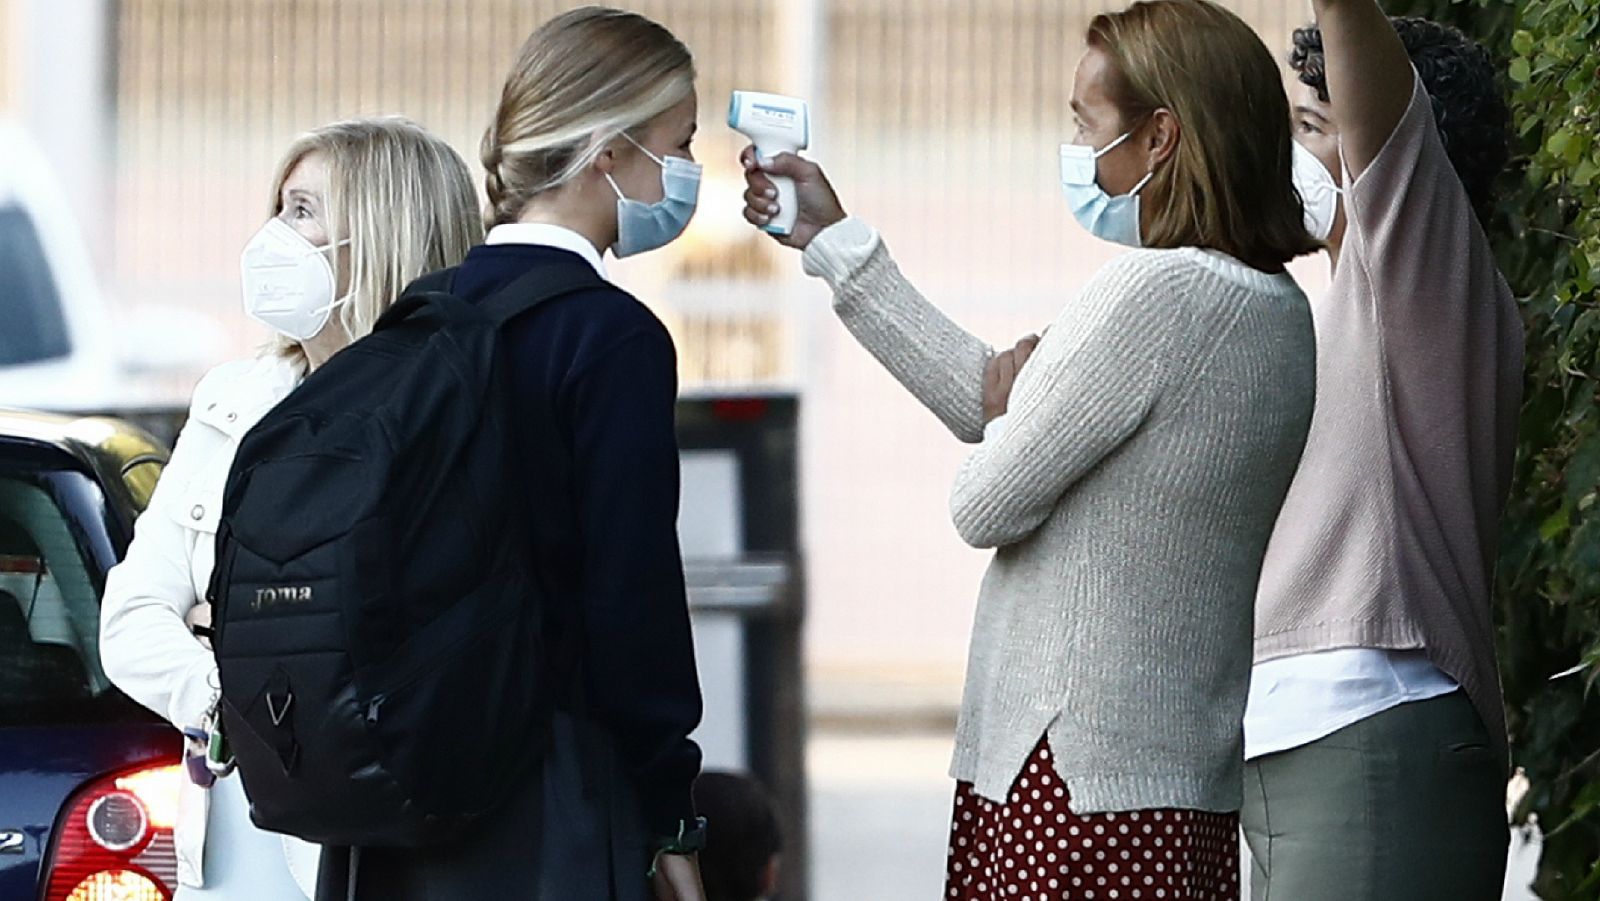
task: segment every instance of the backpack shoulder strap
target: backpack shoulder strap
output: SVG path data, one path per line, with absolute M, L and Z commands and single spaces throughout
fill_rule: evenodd
M 452 266 L 446 268 L 423 274 L 405 288 L 403 294 L 452 293 L 453 283 L 460 266 Z
M 377 332 L 402 323 L 429 306 L 437 306 L 440 299 L 451 296 L 455 277 L 459 267 L 449 267 L 422 275 L 406 286 L 397 300 L 374 324 L 373 331 Z M 462 312 L 447 304 L 442 313 L 447 316 L 459 316 Z
M 459 267 L 452 267 L 425 274 L 408 285 L 398 300 L 379 320 L 373 331 L 397 325 L 426 308 L 432 308 L 448 322 L 468 323 L 475 312 L 487 317 L 496 329 L 513 318 L 546 302 L 577 291 L 609 286 L 588 264 L 538 267 L 519 277 L 478 304 L 467 304 L 453 294 L 454 280 Z
M 519 277 L 477 305 L 498 329 L 513 318 L 556 298 L 582 290 L 604 287 L 609 284 L 587 264 L 575 265 L 541 266 Z

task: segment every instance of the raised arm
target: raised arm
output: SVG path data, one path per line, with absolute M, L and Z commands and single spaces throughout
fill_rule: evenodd
M 1322 35 L 1329 100 L 1340 135 L 1343 158 L 1352 176 L 1359 177 L 1382 150 L 1407 110 L 1415 85 L 1414 70 L 1404 46 L 1376 0 L 1314 0 L 1314 9 Z

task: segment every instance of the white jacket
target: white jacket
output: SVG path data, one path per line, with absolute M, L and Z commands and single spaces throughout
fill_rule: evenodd
M 242 436 L 299 383 L 299 373 L 291 362 L 272 355 L 221 365 L 207 374 L 196 387 L 186 423 L 145 513 L 139 519 L 125 559 L 108 574 L 101 612 L 100 650 L 105 673 L 122 691 L 178 727 L 197 726 L 215 701 L 218 683 L 215 658 L 191 633 L 183 618 L 204 599 L 214 564 L 214 540 L 227 476 Z M 203 856 L 209 794 L 185 779 L 176 838 L 180 883 L 198 888 L 204 884 Z M 286 860 L 309 898 L 316 873 L 317 846 L 285 838 Z

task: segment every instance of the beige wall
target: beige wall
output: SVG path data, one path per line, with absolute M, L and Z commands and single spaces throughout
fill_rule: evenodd
M 216 318 L 233 340 L 223 355 L 243 353 L 261 336 L 235 313 L 237 249 L 267 214 L 267 182 L 279 154 L 298 132 L 336 118 L 404 112 L 450 139 L 477 172 L 477 143 L 493 112 L 502 78 L 518 46 L 533 27 L 558 11 L 580 3 L 515 0 L 318 0 L 290 4 L 264 0 L 124 0 L 121 5 L 117 181 L 119 226 L 114 280 L 129 303 L 158 300 Z M 773 52 L 773 3 L 756 0 L 657 1 L 631 4 L 673 28 L 698 54 L 704 137 L 697 148 L 708 164 L 708 194 L 728 193 L 735 185 L 737 143 L 721 122 L 727 94 L 735 84 L 786 87 L 762 67 Z M 726 340 L 748 349 L 737 372 L 704 355 L 685 354 L 686 380 L 770 381 L 788 376 L 783 316 L 741 306 L 714 314 L 689 301 L 685 313 L 664 305 L 662 312 L 684 343 L 693 348 Z M 773 268 L 768 247 L 731 217 L 702 216 L 690 238 L 666 253 L 617 270 L 658 296 L 679 270 L 737 288 L 751 277 L 765 279 Z
M 1067 100 L 1083 27 L 1106 4 L 1092 0 L 819 0 L 821 45 L 814 53 L 793 48 L 798 2 L 780 0 L 648 0 L 626 4 L 668 24 L 697 52 L 704 133 L 697 150 L 709 167 L 704 208 L 687 242 L 618 270 L 657 303 L 684 345 L 685 378 L 688 383 L 796 383 L 797 322 L 767 301 L 763 283 L 792 277 L 792 267 L 737 218 L 735 153 L 741 142 L 722 125 L 725 96 L 735 87 L 785 90 L 820 81 L 815 100 L 817 151 L 857 204 L 878 211 L 885 227 L 908 222 L 899 249 L 913 261 L 926 255 L 939 282 L 966 294 L 1001 279 L 1009 290 L 1051 295 L 1081 266 L 1055 240 L 1062 210 L 1054 191 L 1054 145 L 1070 132 Z M 473 163 L 506 66 L 528 30 L 575 0 L 121 0 L 119 10 L 115 183 L 117 224 L 111 281 L 129 304 L 158 299 L 218 318 L 241 350 L 256 337 L 232 310 L 235 251 L 264 215 L 266 183 L 279 151 L 301 130 L 340 117 L 402 111 L 442 133 Z M 955 266 L 943 243 L 950 232 L 921 228 L 930 221 L 952 226 L 999 216 L 979 229 L 976 262 Z M 1278 48 L 1294 20 L 1280 0 L 1234 0 Z M 824 61 L 815 80 L 799 69 L 806 57 Z
M 12 0 L 0 0 L 0 116 L 9 116 L 13 111 L 15 102 L 14 98 L 15 66 L 16 52 L 12 42 L 14 30 Z

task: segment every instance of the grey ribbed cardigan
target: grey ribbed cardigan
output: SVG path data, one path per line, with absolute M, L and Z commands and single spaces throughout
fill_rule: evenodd
M 1241 805 L 1242 719 L 1251 664 L 1253 601 L 1265 548 L 1304 444 L 1314 399 L 1315 345 L 1308 302 L 1291 277 L 1267 275 L 1213 251 L 1133 251 L 1108 264 L 1057 317 L 1015 384 L 1004 429 L 982 443 L 959 470 L 950 504 L 955 525 L 968 544 L 997 549 L 979 596 L 951 774 L 991 800 L 1003 799 L 1032 749 L 1046 733 L 1077 813 L 1171 807 L 1231 812 Z M 907 282 L 874 232 L 854 219 L 819 235 L 807 252 L 807 270 L 834 283 L 836 312 L 858 341 L 964 442 L 983 440 L 981 377 L 991 349 L 945 317 Z

